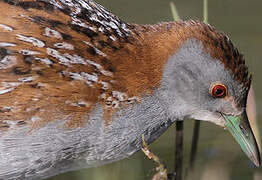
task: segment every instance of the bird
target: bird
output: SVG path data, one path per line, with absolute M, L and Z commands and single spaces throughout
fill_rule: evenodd
M 175 122 L 190 118 L 211 122 L 229 131 L 240 145 L 248 157 L 257 167 L 261 164 L 258 147 L 246 114 L 247 95 L 251 84 L 251 77 L 243 56 L 224 33 L 210 25 L 199 21 L 190 20 L 186 21 L 164 22 L 153 25 L 142 25 L 125 22 L 93 0 L 0 0 L 0 178 L 5 180 L 22 179 L 30 180 L 47 178 L 62 173 L 79 169 L 100 166 L 129 157 L 142 148 L 142 137 L 148 145 L 155 140 Z

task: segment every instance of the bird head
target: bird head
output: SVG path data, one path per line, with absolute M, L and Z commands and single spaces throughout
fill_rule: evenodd
M 167 103 L 168 111 L 171 118 L 181 119 L 190 118 L 212 122 L 228 130 L 240 145 L 243 150 L 256 166 L 260 166 L 260 160 L 258 147 L 247 117 L 246 110 L 247 96 L 250 88 L 251 80 L 251 75 L 249 75 L 248 70 L 243 57 L 234 46 L 227 36 L 208 25 L 198 22 L 191 21 L 182 23 L 183 31 L 177 33 L 177 37 L 181 40 L 180 44 L 173 54 L 168 59 L 163 71 L 163 78 L 160 93 Z

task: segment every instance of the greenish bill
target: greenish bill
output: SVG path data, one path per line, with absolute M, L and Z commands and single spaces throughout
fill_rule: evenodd
M 242 149 L 251 161 L 258 167 L 260 166 L 260 156 L 258 146 L 255 138 L 249 123 L 247 115 L 245 111 L 243 113 L 237 116 L 230 116 L 222 114 L 222 115 L 226 121 L 226 126 L 227 128 L 236 140 L 240 145 Z

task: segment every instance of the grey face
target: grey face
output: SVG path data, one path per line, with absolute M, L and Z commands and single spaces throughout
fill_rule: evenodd
M 167 104 L 169 115 L 172 118 L 184 119 L 186 117 L 202 120 L 210 121 L 221 126 L 225 126 L 225 120 L 221 117 L 221 113 L 228 115 L 239 115 L 243 110 L 245 106 L 243 99 L 246 97 L 246 90 L 239 83 L 235 81 L 233 76 L 224 66 L 220 61 L 211 57 L 205 50 L 200 40 L 192 39 L 188 39 L 181 47 L 176 53 L 176 54 L 170 57 L 166 66 L 164 69 L 164 75 L 160 92 L 161 96 Z M 224 98 L 217 98 L 212 96 L 211 89 L 216 84 L 222 84 L 226 86 L 228 93 L 228 97 Z M 243 102 L 242 105 L 238 102 Z
M 205 51 L 201 42 L 195 39 L 190 39 L 185 42 L 175 55 L 170 58 L 164 70 L 164 76 L 162 80 L 162 85 L 160 89 L 160 97 L 166 104 L 169 118 L 174 119 L 183 119 L 187 117 L 196 119 L 209 121 L 221 126 L 226 127 L 240 145 L 242 149 L 253 163 L 257 166 L 260 166 L 260 153 L 246 114 L 245 108 L 248 89 L 243 87 L 236 81 L 235 81 L 233 76 L 224 66 L 219 60 L 213 58 Z M 226 87 L 228 92 L 226 96 L 222 98 L 217 98 L 212 95 L 212 87 L 217 84 L 221 84 Z

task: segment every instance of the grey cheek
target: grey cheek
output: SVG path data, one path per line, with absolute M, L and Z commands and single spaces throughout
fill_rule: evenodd
M 243 109 L 241 108 L 236 107 L 234 102 L 232 101 L 224 100 L 221 104 L 221 112 L 226 114 L 229 115 L 237 115 L 241 114 Z

